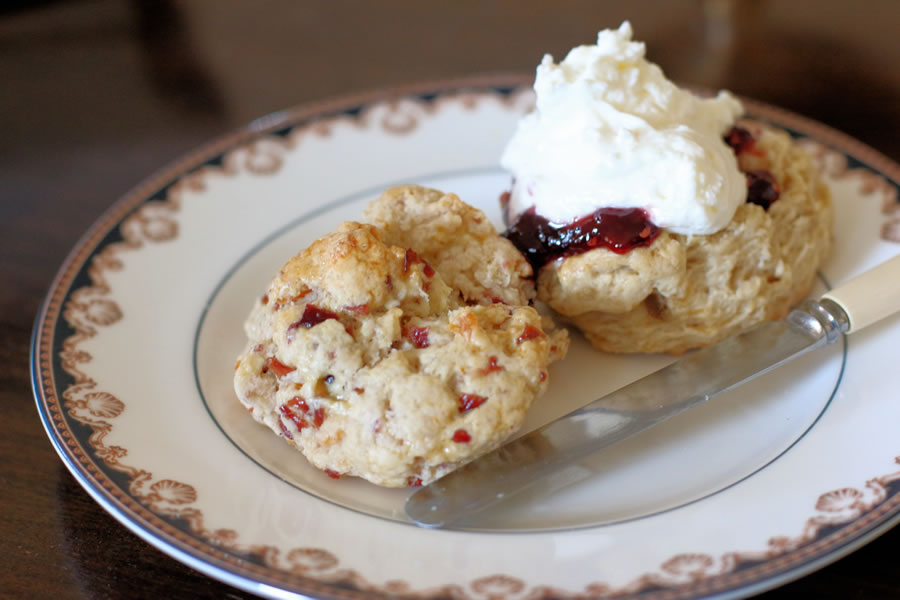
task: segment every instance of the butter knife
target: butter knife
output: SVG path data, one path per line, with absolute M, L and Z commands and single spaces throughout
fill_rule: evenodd
M 856 332 L 900 309 L 900 259 L 899 255 L 826 293 L 819 301 L 811 300 L 792 310 L 785 319 L 766 323 L 706 348 L 686 355 L 663 369 L 657 371 L 511 442 L 416 491 L 408 498 L 405 508 L 408 518 L 422 527 L 442 527 L 471 516 L 529 489 L 543 479 L 616 443 L 637 434 L 779 366 L 798 356 L 838 341 L 843 335 Z

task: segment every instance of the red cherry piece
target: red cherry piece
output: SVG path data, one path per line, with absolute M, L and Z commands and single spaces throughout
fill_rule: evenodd
M 403 273 L 408 273 L 409 270 L 415 263 L 421 261 L 415 251 L 414 252 L 411 248 L 406 250 L 404 258 L 403 269 Z
M 280 411 L 284 417 L 292 421 L 299 431 L 309 424 L 302 418 L 298 415 L 286 405 L 280 405 Z
M 452 440 L 457 443 L 467 443 L 471 441 L 471 435 L 464 429 L 457 429 L 452 436 Z
M 736 155 L 745 152 L 754 152 L 756 141 L 753 135 L 746 129 L 734 125 L 725 135 L 723 139 Z
M 481 375 L 486 375 L 490 373 L 504 370 L 503 366 L 499 364 L 496 356 L 491 356 L 489 358 L 487 367 L 479 370 L 478 373 Z
M 292 409 L 296 410 L 304 414 L 309 413 L 309 407 L 305 400 L 299 396 L 294 396 L 285 404 Z
M 275 373 L 278 377 L 282 377 L 295 370 L 295 368 L 290 367 L 282 363 L 276 358 L 273 356 L 267 358 L 265 363 L 264 372 L 270 370 Z
M 347 311 L 354 314 L 363 316 L 369 314 L 370 310 L 368 303 L 363 304 L 350 306 L 346 306 L 345 309 Z
M 304 290 L 292 297 L 291 298 L 291 302 L 296 302 L 300 300 L 311 293 L 312 293 L 312 289 L 304 289 Z
M 418 256 L 416 252 L 410 248 L 406 250 L 404 258 L 403 271 L 404 273 L 408 273 L 410 269 L 414 264 L 419 263 L 423 264 L 423 273 L 430 278 L 434 276 L 435 272 L 433 268 L 428 263 Z
M 745 172 L 747 180 L 747 202 L 758 205 L 767 210 L 780 196 L 780 191 L 777 183 L 774 177 L 769 171 L 763 170 L 753 170 Z
M 406 336 L 413 345 L 417 348 L 425 348 L 429 346 L 428 328 L 410 327 L 406 331 Z
M 287 439 L 292 440 L 294 439 L 293 436 L 289 430 L 285 427 L 284 423 L 280 420 L 279 421 L 279 425 L 282 433 Z
M 320 308 L 313 304 L 308 304 L 305 308 L 302 316 L 300 320 L 290 325 L 287 330 L 294 329 L 300 327 L 311 328 L 328 319 L 337 319 L 337 315 L 330 311 Z
M 517 344 L 521 344 L 522 342 L 537 338 L 544 337 L 545 335 L 541 330 L 537 328 L 530 324 L 526 324 L 522 332 L 519 336 L 516 341 Z
M 488 400 L 486 397 L 473 394 L 462 394 L 458 399 L 459 405 L 458 409 L 460 413 L 468 412 L 478 407 Z

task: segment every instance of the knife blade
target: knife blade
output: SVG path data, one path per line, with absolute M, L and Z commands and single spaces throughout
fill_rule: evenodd
M 658 424 L 806 353 L 838 341 L 845 334 L 855 332 L 900 309 L 900 255 L 828 292 L 821 300 L 811 300 L 792 310 L 785 319 L 761 324 L 743 333 L 687 355 L 666 367 L 609 394 L 485 455 L 411 494 L 405 505 L 407 517 L 422 527 L 441 527 L 471 516 L 530 489 L 545 478 L 608 447 Z

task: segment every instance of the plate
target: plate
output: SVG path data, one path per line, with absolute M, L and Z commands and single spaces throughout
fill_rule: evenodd
M 322 103 L 268 116 L 185 157 L 144 182 L 105 213 L 75 246 L 56 277 L 36 321 L 32 347 L 33 387 L 45 429 L 65 464 L 90 495 L 125 526 L 164 552 L 212 577 L 268 598 L 319 596 L 349 598 L 406 594 L 427 598 L 527 598 L 614 595 L 669 598 L 748 596 L 799 577 L 857 548 L 900 520 L 900 455 L 895 426 L 900 416 L 890 364 L 900 325 L 897 317 L 772 373 L 579 465 L 598 474 L 574 486 L 561 474 L 523 500 L 452 530 L 423 530 L 404 521 L 402 507 L 409 490 L 385 490 L 351 478 L 331 480 L 246 415 L 231 391 L 232 366 L 243 344 L 242 323 L 253 301 L 284 261 L 342 221 L 358 219 L 365 204 L 391 184 L 418 183 L 457 193 L 499 224 L 498 196 L 509 184 L 497 160 L 518 119 L 534 105 L 524 78 L 494 78 L 436 84 Z M 831 188 L 838 213 L 834 254 L 821 271 L 820 291 L 891 257 L 900 250 L 899 165 L 837 131 L 773 107 L 746 100 L 749 115 L 789 130 L 819 163 Z M 535 405 L 526 428 L 537 426 L 667 363 L 663 356 L 619 357 L 596 353 L 575 333 L 570 356 L 552 368 L 550 392 Z

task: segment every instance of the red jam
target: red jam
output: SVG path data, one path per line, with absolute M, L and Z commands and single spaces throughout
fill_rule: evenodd
M 418 487 L 422 486 L 423 482 L 421 478 L 413 476 L 409 476 L 407 480 L 407 485 L 410 487 Z
M 504 234 L 522 253 L 536 271 L 545 264 L 559 258 L 582 253 L 596 248 L 605 247 L 619 254 L 624 254 L 635 248 L 649 246 L 659 234 L 660 228 L 650 221 L 648 213 L 642 209 L 602 208 L 568 225 L 554 226 L 545 218 L 537 214 L 533 207 L 519 216 L 516 221 Z
M 335 479 L 340 479 L 342 476 L 342 474 L 330 469 L 325 468 L 324 471 L 330 478 Z
M 476 408 L 486 402 L 488 398 L 473 394 L 462 394 L 458 399 L 459 405 L 458 409 L 460 413 L 463 413 Z

